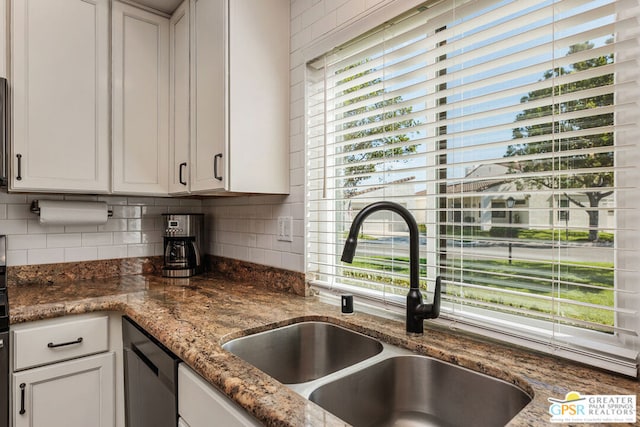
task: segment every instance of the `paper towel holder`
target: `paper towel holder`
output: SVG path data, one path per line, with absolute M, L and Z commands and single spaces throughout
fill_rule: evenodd
M 31 204 L 30 211 L 35 214 L 38 215 L 40 215 L 40 208 L 38 202 L 38 200 L 33 200 Z M 113 211 L 112 209 L 108 209 L 107 213 L 109 218 L 113 217 Z

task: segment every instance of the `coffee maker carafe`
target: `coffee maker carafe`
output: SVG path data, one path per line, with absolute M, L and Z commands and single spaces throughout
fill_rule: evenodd
M 163 214 L 165 228 L 164 239 L 164 257 L 163 276 L 168 277 L 189 277 L 202 272 L 203 269 L 201 251 L 201 247 L 203 236 L 203 214 Z

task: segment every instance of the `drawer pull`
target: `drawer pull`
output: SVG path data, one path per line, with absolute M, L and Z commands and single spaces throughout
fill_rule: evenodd
M 25 408 L 25 392 L 26 384 L 21 382 L 20 387 L 21 393 L 20 391 L 21 397 L 20 409 L 19 413 L 20 415 L 24 415 L 26 411 Z
M 63 343 L 55 344 L 53 342 L 49 342 L 47 345 L 48 348 L 55 348 L 72 345 L 79 344 L 83 342 L 83 338 L 81 337 L 79 337 L 79 338 L 73 341 Z

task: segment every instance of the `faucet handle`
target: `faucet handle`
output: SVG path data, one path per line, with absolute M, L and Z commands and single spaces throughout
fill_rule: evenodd
M 425 319 L 434 319 L 438 317 L 440 313 L 441 299 L 441 276 L 437 276 L 435 285 L 434 294 L 434 299 L 432 304 L 424 304 L 424 311 L 423 311 Z
M 440 304 L 442 283 L 442 279 L 439 275 L 436 279 L 436 286 L 433 292 L 433 304 L 426 304 L 431 307 L 427 312 L 427 319 L 434 319 L 440 315 Z

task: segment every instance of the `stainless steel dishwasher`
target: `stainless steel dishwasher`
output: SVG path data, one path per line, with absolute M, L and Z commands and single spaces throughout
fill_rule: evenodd
M 176 427 L 178 422 L 177 409 L 177 368 L 180 360 L 153 337 L 124 315 L 122 324 L 124 352 L 125 390 L 125 414 L 127 427 Z

